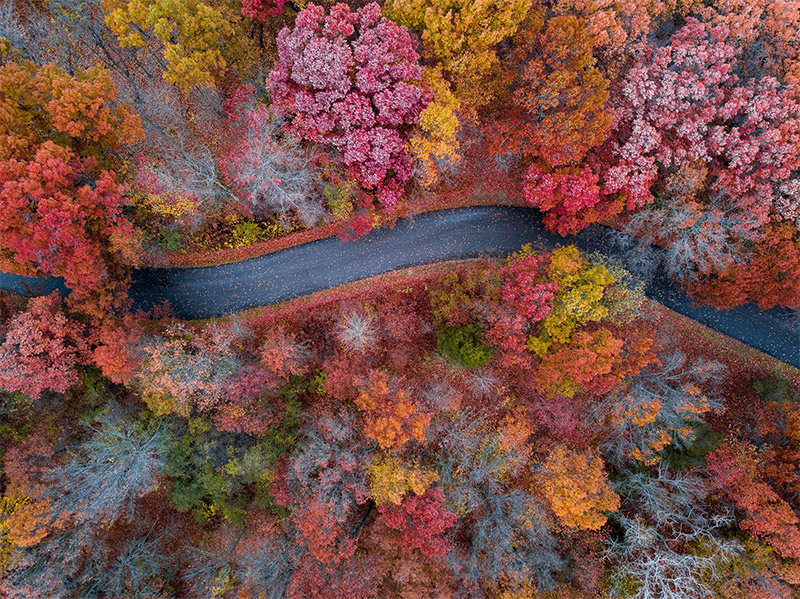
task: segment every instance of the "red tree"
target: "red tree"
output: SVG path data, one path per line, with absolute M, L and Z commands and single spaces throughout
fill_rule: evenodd
M 242 0 L 242 14 L 251 19 L 264 23 L 272 16 L 278 16 L 282 14 L 284 6 L 288 0 Z
M 775 491 L 771 486 L 762 480 L 761 466 L 759 458 L 753 446 L 743 442 L 733 441 L 723 445 L 707 456 L 707 468 L 717 484 L 746 516 L 739 524 L 740 528 L 771 545 L 783 558 L 800 559 L 800 522 L 794 511 Z
M 700 282 L 695 286 L 694 293 L 698 300 L 725 309 L 750 301 L 756 303 L 764 310 L 780 305 L 800 311 L 800 236 L 791 224 L 774 222 L 767 227 L 763 235 L 756 243 L 748 262 L 734 264 L 721 276 L 713 280 Z
M 71 76 L 52 65 L 41 67 L 29 63 L 21 66 L 11 62 L 0 67 L 0 262 L 7 269 L 24 274 L 63 276 L 72 291 L 69 301 L 88 313 L 99 314 L 112 303 L 107 291 L 119 286 L 117 265 L 124 262 L 132 241 L 133 229 L 121 212 L 125 188 L 118 183 L 114 172 L 100 167 L 112 151 L 143 136 L 138 118 L 128 106 L 114 107 L 115 90 L 108 74 L 100 69 L 93 69 Z
M 443 536 L 458 522 L 458 516 L 443 505 L 444 495 L 441 488 L 429 489 L 422 495 L 410 495 L 399 505 L 388 503 L 380 507 L 380 519 L 386 526 L 401 532 L 401 541 L 404 547 L 419 549 L 422 554 L 431 558 L 444 556 L 452 547 L 452 542 Z

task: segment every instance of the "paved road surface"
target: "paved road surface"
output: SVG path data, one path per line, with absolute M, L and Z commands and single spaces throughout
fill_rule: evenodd
M 527 242 L 548 247 L 572 243 L 584 250 L 613 253 L 608 244 L 608 228 L 593 225 L 576 236 L 562 238 L 544 230 L 538 212 L 534 209 L 493 206 L 431 212 L 398 222 L 394 229 L 380 229 L 355 242 L 344 243 L 336 238 L 327 238 L 242 262 L 202 268 L 178 269 L 141 269 L 136 271 L 130 294 L 136 308 L 147 309 L 165 300 L 169 301 L 177 315 L 187 319 L 211 317 L 278 302 L 394 270 L 446 260 L 488 256 L 504 256 Z M 722 311 L 695 306 L 663 276 L 656 276 L 646 290 L 647 295 L 678 312 L 800 368 L 800 330 L 790 322 L 791 312 L 784 310 L 761 311 L 753 305 Z M 44 293 L 57 288 L 65 292 L 60 278 L 34 279 L 0 273 L 0 287 L 27 294 Z

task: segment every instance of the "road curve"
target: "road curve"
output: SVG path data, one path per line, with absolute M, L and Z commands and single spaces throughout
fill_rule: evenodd
M 147 309 L 166 300 L 170 302 L 176 315 L 185 318 L 203 318 L 224 315 L 257 306 L 271 304 L 402 268 L 448 260 L 490 256 L 504 256 L 528 242 L 549 248 L 573 243 L 583 250 L 613 254 L 608 245 L 609 229 L 595 224 L 575 236 L 561 237 L 545 231 L 538 210 L 518 207 L 488 206 L 429 212 L 398 222 L 393 229 L 377 229 L 358 241 L 345 243 L 336 238 L 326 238 L 241 262 L 201 268 L 135 270 L 130 295 L 136 308 Z M 800 368 L 800 331 L 790 321 L 791 311 L 777 309 L 762 311 L 751 304 L 726 311 L 694 306 L 691 301 L 663 276 L 656 276 L 645 291 L 648 296 L 678 312 L 788 363 Z M 59 278 L 29 278 L 0 273 L 0 288 L 28 295 L 46 293 L 54 289 L 66 291 Z

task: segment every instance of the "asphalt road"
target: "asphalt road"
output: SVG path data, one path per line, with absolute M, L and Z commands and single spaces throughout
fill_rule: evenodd
M 489 256 L 504 256 L 528 243 L 550 248 L 573 243 L 584 250 L 614 254 L 608 243 L 608 229 L 594 225 L 577 235 L 564 238 L 545 231 L 535 209 L 493 206 L 431 212 L 398 222 L 393 229 L 378 229 L 358 241 L 345 243 L 336 238 L 327 238 L 242 262 L 211 267 L 180 269 L 141 269 L 134 272 L 134 280 L 130 293 L 135 308 L 147 309 L 167 299 L 177 315 L 184 318 L 213 317 L 286 300 L 397 269 L 447 260 Z M 696 306 L 665 277 L 657 275 L 646 289 L 647 295 L 674 310 L 788 363 L 800 368 L 800 329 L 791 320 L 791 310 L 762 310 L 750 305 L 722 311 Z M 35 279 L 0 273 L 0 288 L 30 295 L 65 289 L 60 278 Z

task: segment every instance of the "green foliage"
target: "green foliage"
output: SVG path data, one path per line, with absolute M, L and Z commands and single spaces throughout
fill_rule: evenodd
M 285 510 L 275 505 L 269 493 L 277 460 L 292 450 L 297 440 L 303 393 L 324 393 L 324 375 L 310 377 L 292 376 L 280 390 L 285 402 L 281 423 L 258 439 L 245 435 L 218 432 L 205 418 L 195 418 L 174 423 L 174 434 L 168 443 L 163 474 L 171 478 L 168 495 L 175 508 L 182 512 L 192 511 L 200 523 L 219 516 L 237 525 L 244 524 L 245 506 L 253 499 L 259 506 L 272 509 L 277 515 L 285 516 Z
M 13 442 L 17 442 L 28 436 L 32 430 L 33 421 L 32 400 L 20 392 L 7 392 L 0 390 L 0 440 Z
M 182 233 L 168 229 L 164 229 L 158 233 L 158 242 L 166 251 L 173 252 L 177 252 L 181 250 L 184 241 L 184 237 Z
M 713 430 L 709 424 L 703 421 L 690 424 L 693 430 L 694 441 L 687 446 L 674 442 L 663 451 L 663 461 L 673 470 L 680 470 L 691 467 L 703 467 L 705 463 L 705 455 L 717 448 L 725 436 Z
M 123 387 L 113 384 L 109 379 L 105 377 L 99 369 L 91 367 L 84 369 L 83 386 L 79 391 L 72 393 L 71 401 L 76 405 L 80 405 L 82 409 L 80 419 L 84 424 L 91 425 L 97 422 L 104 413 L 110 402 L 118 398 Z
M 756 380 L 753 384 L 753 388 L 761 398 L 767 401 L 774 401 L 780 403 L 799 399 L 797 391 L 793 389 L 790 381 L 781 375 L 776 374 L 767 379 Z
M 192 511 L 201 523 L 220 513 L 227 521 L 242 525 L 247 497 L 241 483 L 219 469 L 227 462 L 227 458 L 234 448 L 225 445 L 225 436 L 213 429 L 209 422 L 199 417 L 176 425 L 177 430 L 168 443 L 165 454 L 165 463 L 162 473 L 171 478 L 168 496 L 175 508 L 181 512 Z
M 483 342 L 483 332 L 481 326 L 477 324 L 471 324 L 458 327 L 446 327 L 438 329 L 436 333 L 438 350 L 449 358 L 455 363 L 466 368 L 474 368 L 482 366 L 492 358 L 492 349 Z
M 326 184 L 323 190 L 323 194 L 327 200 L 328 208 L 335 220 L 342 220 L 350 217 L 354 208 L 353 201 L 354 197 L 355 185 L 352 181 L 346 181 L 336 184 Z
M 594 252 L 587 257 L 593 266 L 602 266 L 614 279 L 614 283 L 606 288 L 603 297 L 603 303 L 608 309 L 608 319 L 618 324 L 627 324 L 639 317 L 641 308 L 645 299 L 644 284 L 633 276 L 624 266 L 619 259 L 607 256 L 599 252 Z
M 278 427 L 268 432 L 253 445 L 247 448 L 240 457 L 230 460 L 225 467 L 225 472 L 247 485 L 253 485 L 255 490 L 254 500 L 257 506 L 268 508 L 281 517 L 287 517 L 288 513 L 285 509 L 275 504 L 269 493 L 269 488 L 274 478 L 274 468 L 279 458 L 293 450 L 298 436 L 301 402 L 296 391 L 291 385 L 291 381 L 281 389 L 286 401 L 282 422 Z

